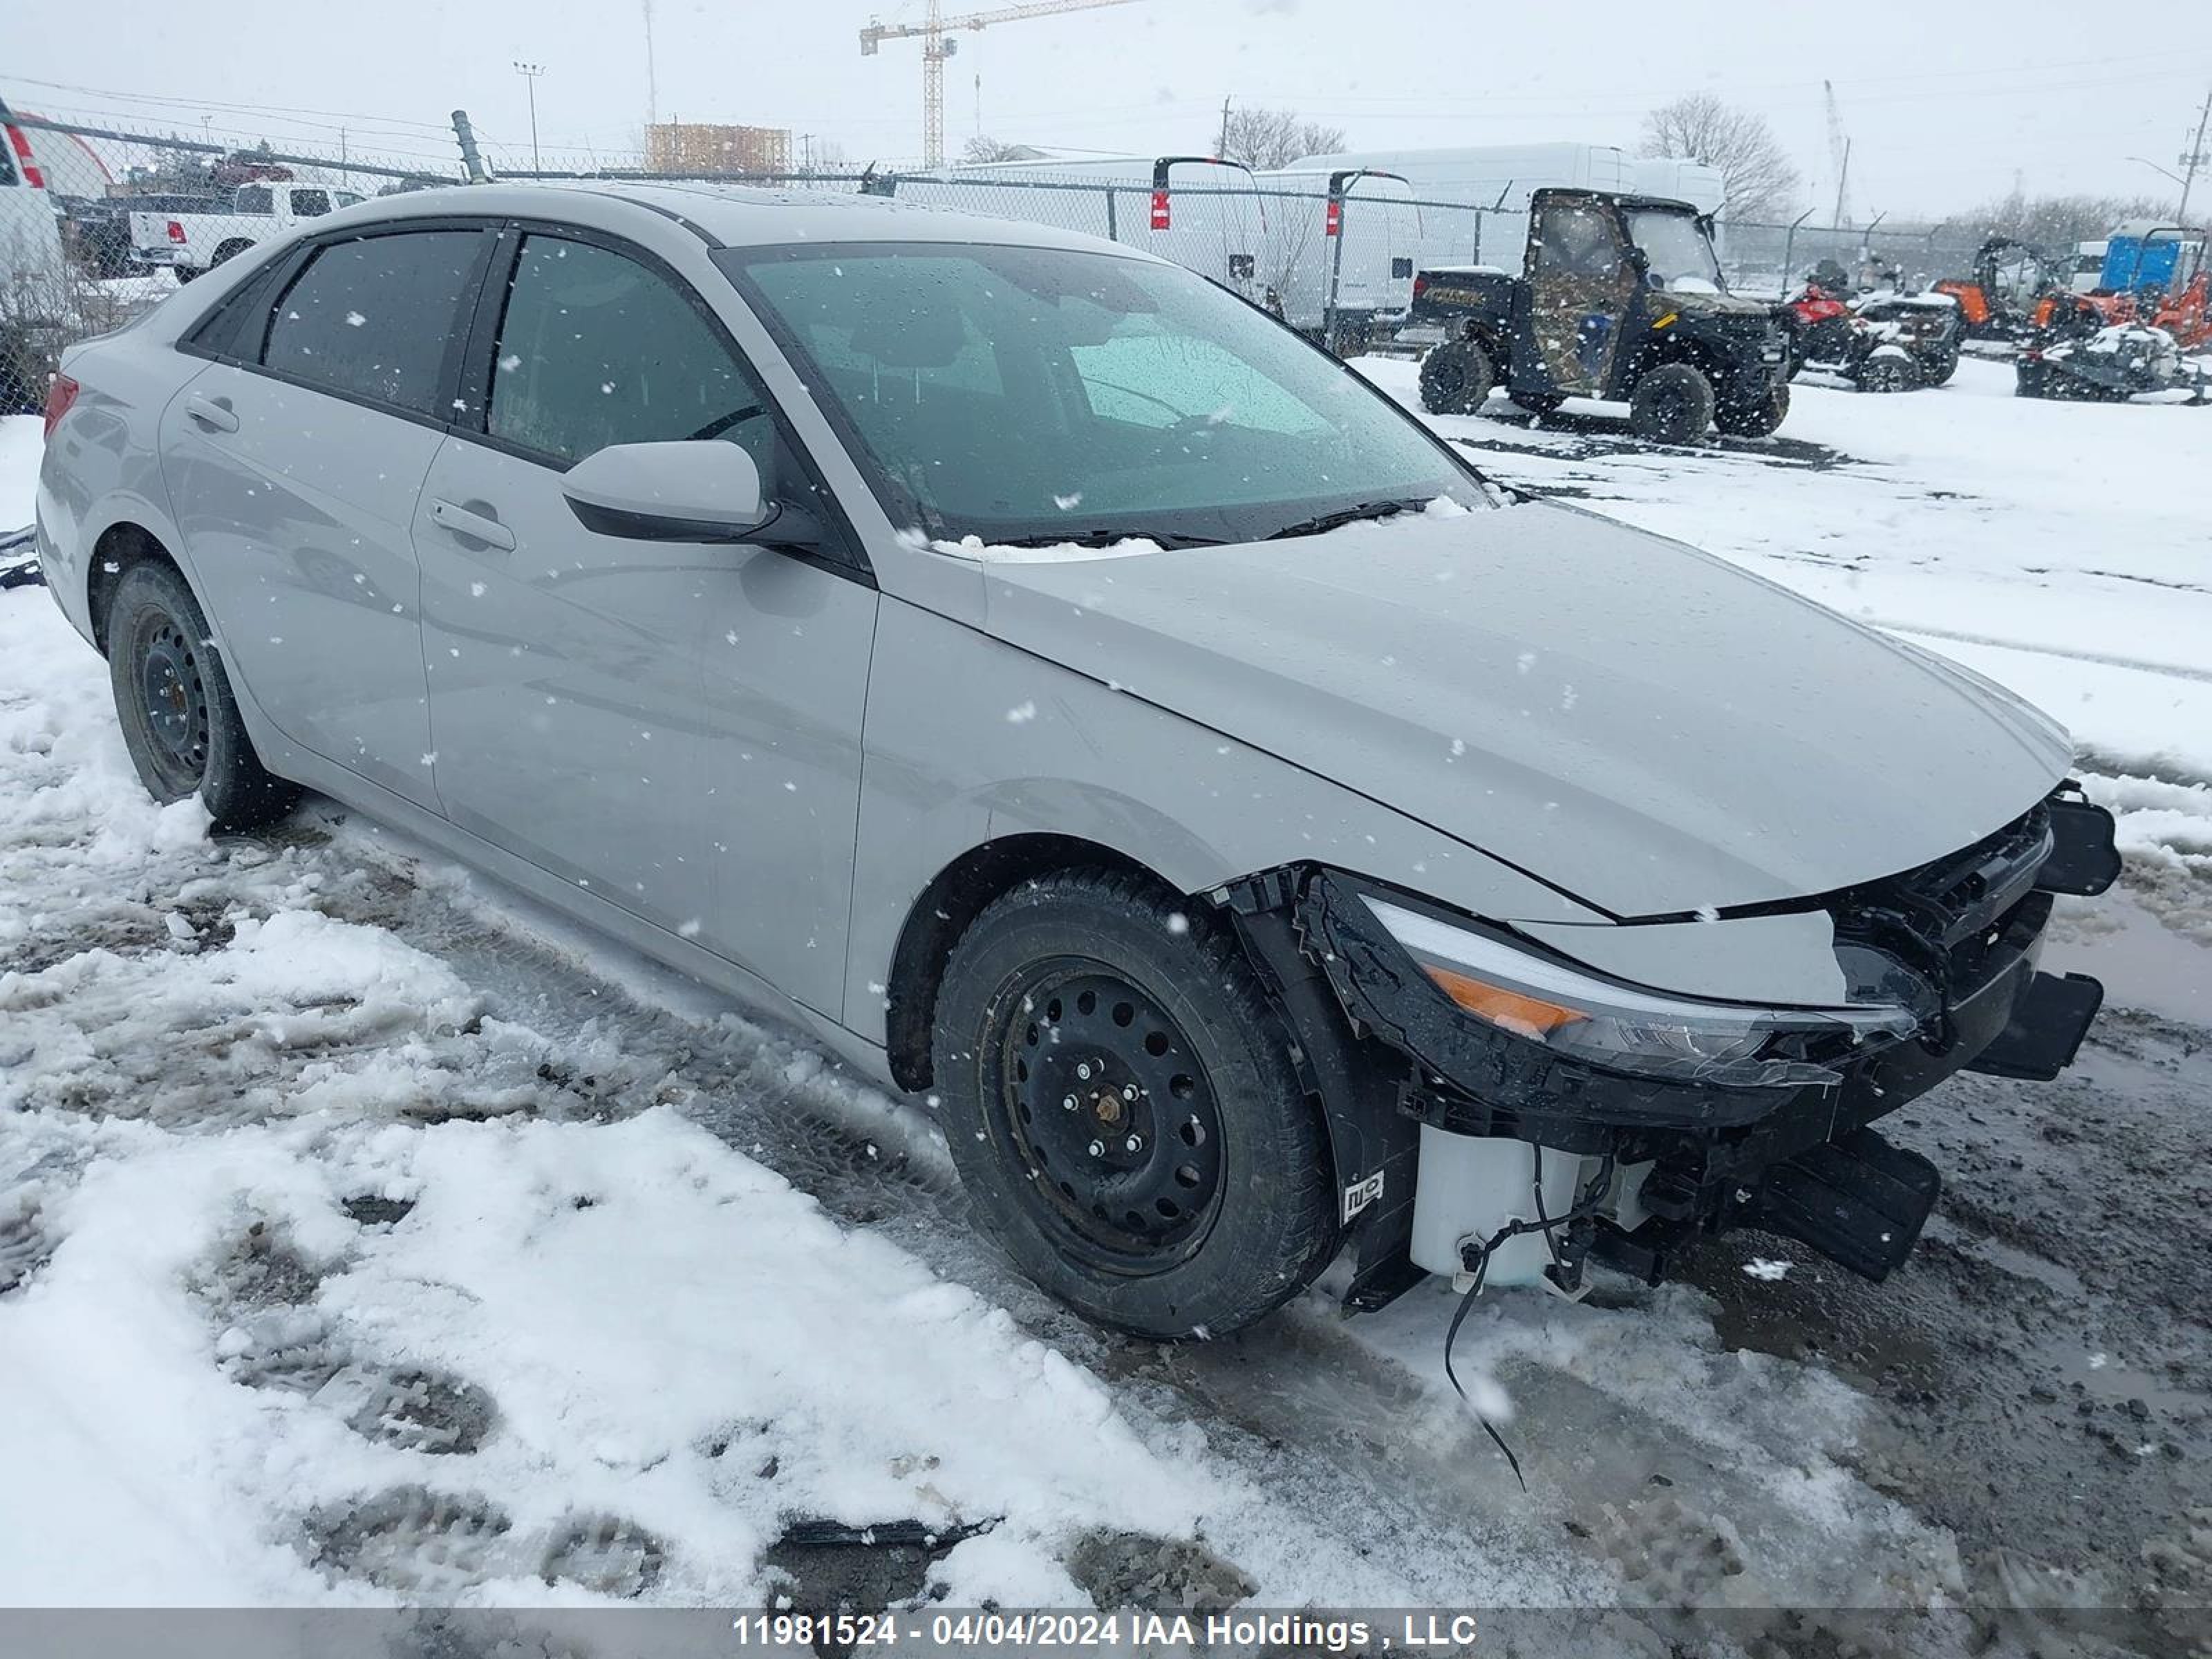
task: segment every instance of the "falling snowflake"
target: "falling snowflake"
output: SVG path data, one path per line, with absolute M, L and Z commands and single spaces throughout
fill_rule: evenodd
M 367 319 L 363 314 L 356 311 L 349 311 L 344 319 L 349 326 L 358 328 L 364 325 Z
M 1008 709 L 1005 717 L 1009 723 L 1025 723 L 1035 719 L 1037 712 L 1035 702 L 1030 701 Z
M 1742 1269 L 1747 1275 L 1765 1281 L 1778 1282 L 1786 1278 L 1794 1264 L 1785 1260 L 1753 1257 Z

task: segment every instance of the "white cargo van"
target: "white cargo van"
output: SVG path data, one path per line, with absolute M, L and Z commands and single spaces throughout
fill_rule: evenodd
M 1344 355 L 1357 355 L 1378 331 L 1402 322 L 1410 307 L 1420 250 L 1420 216 L 1407 179 L 1369 167 L 1328 171 L 1288 169 L 1256 175 L 1269 207 L 1267 253 L 1261 271 L 1279 314 L 1292 325 Z
M 60 232 L 53 201 L 25 130 L 10 119 L 4 106 L 0 106 L 0 413 L 33 412 L 43 405 L 48 368 L 58 352 L 69 305 L 69 288 Z
M 1251 170 L 1241 163 L 1198 156 L 1127 157 L 971 164 L 951 167 L 926 178 L 900 177 L 896 198 L 1086 232 L 1136 246 L 1207 276 L 1258 304 L 1266 295 L 1260 269 L 1267 232 L 1267 215 Z

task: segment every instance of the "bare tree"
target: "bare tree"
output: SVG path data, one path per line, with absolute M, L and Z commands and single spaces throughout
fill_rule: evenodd
M 1340 129 L 1306 119 L 1290 110 L 1238 106 L 1230 112 L 1221 135 L 1221 154 L 1224 159 L 1241 161 L 1258 171 L 1279 168 L 1303 156 L 1340 151 L 1347 147 L 1347 135 Z
M 968 139 L 963 148 L 960 159 L 963 164 L 984 164 L 1025 158 L 1034 153 L 1027 146 L 1002 142 L 987 135 L 978 134 Z
M 1731 106 L 1711 94 L 1697 92 L 1649 112 L 1644 118 L 1638 152 L 1646 156 L 1686 160 L 1714 167 L 1723 174 L 1724 196 L 1719 211 L 1724 218 L 1764 220 L 1784 217 L 1794 203 L 1801 178 L 1764 118 Z
M 2065 251 L 2079 241 L 2101 240 L 2118 224 L 2130 218 L 2172 218 L 2172 201 L 2149 196 L 2051 196 L 2031 198 L 2017 190 L 1956 216 L 1954 222 L 1973 227 L 1986 235 L 2002 235 L 2053 251 Z

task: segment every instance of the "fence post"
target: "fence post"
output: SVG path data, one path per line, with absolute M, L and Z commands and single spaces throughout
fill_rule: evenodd
M 477 184 L 491 182 L 491 173 L 482 159 L 467 112 L 463 109 L 455 109 L 451 114 L 468 182 Z
M 1108 236 L 1109 240 L 1118 242 L 1118 228 L 1116 204 L 1118 191 L 1110 182 L 1106 187 L 1106 210 Z
M 1790 292 L 1790 276 L 1795 238 L 1799 227 L 1814 210 L 1808 208 L 1790 224 L 1787 230 L 1782 262 L 1781 278 L 1783 289 L 1785 295 Z

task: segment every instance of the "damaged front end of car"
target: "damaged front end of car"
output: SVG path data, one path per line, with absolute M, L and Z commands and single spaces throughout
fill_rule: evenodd
M 1797 1240 L 1863 1276 L 1880 1280 L 1909 1254 L 1942 1187 L 1935 1165 L 1870 1127 L 1961 1069 L 2047 1081 L 2070 1064 L 2103 999 L 2096 980 L 2039 970 L 2041 939 L 2056 895 L 2101 893 L 2119 874 L 2111 817 L 2069 784 L 1991 836 L 1917 869 L 1790 905 L 1622 923 L 1590 932 L 1729 926 L 1787 914 L 1814 926 L 1833 957 L 1815 978 L 1835 994 L 1808 1000 L 1803 975 L 1771 999 L 1687 994 L 1600 970 L 1530 930 L 1487 924 L 1334 870 L 1273 871 L 1226 894 L 1252 954 L 1274 981 L 1315 1091 L 1328 1109 L 1354 1255 L 1349 1305 L 1378 1307 L 1429 1271 L 1474 1284 L 1542 1283 L 1574 1296 L 1591 1258 L 1656 1282 L 1698 1237 L 1744 1226 Z

